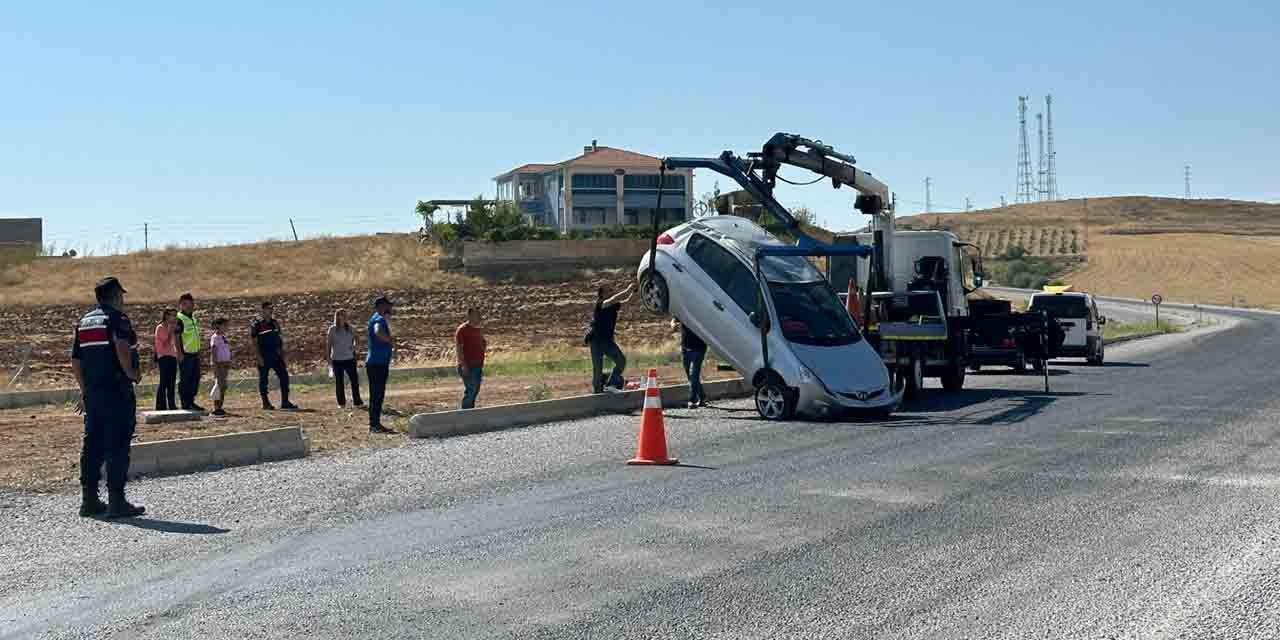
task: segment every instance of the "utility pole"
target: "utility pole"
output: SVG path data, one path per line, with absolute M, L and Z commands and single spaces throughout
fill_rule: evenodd
M 1191 200 L 1191 169 L 1188 163 L 1184 168 L 1184 199 Z
M 968 212 L 971 210 L 971 198 L 967 196 L 966 195 L 965 202 L 965 211 Z
M 299 241 L 298 235 L 292 219 L 290 218 L 289 220 L 295 241 L 295 242 Z
M 144 223 L 144 252 L 149 252 L 149 227 L 148 223 Z
M 1003 208 L 1007 207 L 1007 203 L 1006 198 L 1003 194 L 1000 198 L 1001 208 Z
M 1028 203 L 1032 201 L 1032 181 L 1028 139 L 1026 126 L 1027 96 L 1019 96 L 1018 101 L 1019 129 L 1019 143 L 1017 189 L 1015 198 L 1015 202 L 1022 203 Z
M 926 215 L 932 212 L 931 203 L 931 177 L 925 177 L 925 210 Z M 935 220 L 935 225 L 936 227 L 939 221 Z

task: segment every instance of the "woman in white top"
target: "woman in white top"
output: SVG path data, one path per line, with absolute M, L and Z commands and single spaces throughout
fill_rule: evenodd
M 335 384 L 336 397 L 339 407 L 345 407 L 346 403 L 344 374 L 350 379 L 352 390 L 352 399 L 356 407 L 364 406 L 360 394 L 360 384 L 356 361 L 355 334 L 348 321 L 347 312 L 343 309 L 338 309 L 335 313 L 333 324 L 328 328 L 328 348 Z

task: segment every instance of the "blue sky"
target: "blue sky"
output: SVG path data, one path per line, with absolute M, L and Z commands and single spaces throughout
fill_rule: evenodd
M 143 222 L 152 228 L 152 244 L 215 243 L 286 237 L 292 217 L 303 236 L 412 229 L 414 201 L 492 193 L 491 177 L 523 162 L 567 159 L 591 141 L 658 155 L 714 155 L 723 149 L 752 150 L 777 130 L 819 138 L 851 153 L 899 194 L 901 215 L 924 207 L 924 178 L 932 176 L 934 208 L 986 207 L 1016 191 L 1016 96 L 1032 95 L 1032 114 L 1053 93 L 1060 190 L 1067 197 L 1135 194 L 1181 196 L 1183 165 L 1191 163 L 1195 195 L 1280 201 L 1279 44 L 1280 2 L 1062 3 L 1040 8 L 1023 3 L 493 3 L 310 3 L 168 3 L 122 9 L 93 4 L 10 3 L 0 18 L 0 216 L 43 216 L 48 243 L 100 252 L 141 247 Z M 819 185 L 780 191 L 784 204 L 805 204 L 836 229 L 859 226 L 850 191 Z M 696 191 L 710 191 L 714 178 L 699 175 Z

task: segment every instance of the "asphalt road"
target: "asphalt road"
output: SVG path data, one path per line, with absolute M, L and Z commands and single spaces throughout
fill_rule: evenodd
M 346 455 L 140 482 L 131 490 L 155 517 L 117 524 L 78 519 L 75 496 L 0 496 L 0 637 L 214 638 L 557 638 L 1257 638 L 1280 637 L 1280 401 L 1273 372 L 1280 353 L 1280 316 L 1232 313 L 1211 329 L 1113 346 L 1106 367 L 1054 363 L 1051 394 L 1037 376 L 978 375 L 961 394 L 944 395 L 933 380 L 925 403 L 884 422 L 764 424 L 744 401 L 701 412 L 668 411 L 666 428 L 673 451 L 688 467 L 638 468 L 621 464 L 633 453 L 637 417 L 608 417 Z

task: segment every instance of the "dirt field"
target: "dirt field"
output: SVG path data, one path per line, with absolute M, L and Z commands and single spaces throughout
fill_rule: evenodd
M 485 317 L 491 354 L 500 359 L 505 354 L 533 351 L 572 351 L 579 348 L 594 299 L 594 283 L 599 282 L 615 290 L 634 282 L 634 273 L 614 272 L 556 284 L 517 284 L 483 283 L 388 290 L 398 304 L 392 324 L 398 366 L 452 363 L 453 332 L 469 306 L 480 308 Z M 23 387 L 73 386 L 68 360 L 72 326 L 85 309 L 85 304 L 22 306 L 0 305 L 0 326 L 26 328 L 0 334 L 0 373 L 14 371 L 26 346 L 31 346 L 31 375 Z M 273 295 L 276 318 L 281 322 L 290 352 L 290 370 L 297 372 L 322 370 L 326 365 L 326 331 L 335 308 L 348 308 L 361 328 L 369 312 L 370 293 L 362 291 Z M 206 322 L 220 316 L 228 318 L 237 368 L 248 374 L 252 367 L 247 331 L 263 297 L 197 298 L 197 316 Z M 644 312 L 634 303 L 624 307 L 619 319 L 619 338 L 624 347 L 651 348 L 672 338 L 665 322 Z M 163 309 L 173 303 L 130 303 L 127 309 L 139 332 L 144 362 L 152 352 L 151 335 Z
M 258 430 L 284 426 L 302 426 L 310 442 L 312 455 L 327 455 L 341 450 L 403 446 L 406 442 L 407 419 L 416 413 L 454 409 L 462 396 L 462 385 L 457 379 L 443 379 L 392 385 L 388 390 L 384 424 L 402 433 L 388 436 L 373 436 L 367 432 L 368 414 L 359 409 L 337 409 L 332 388 L 315 386 L 298 389 L 293 400 L 304 409 L 298 412 L 262 412 L 255 393 L 241 393 L 228 396 L 226 419 L 207 418 L 200 422 L 163 425 L 138 425 L 136 442 L 143 442 Z M 68 406 L 48 406 L 0 411 L 0 489 L 45 492 L 74 491 L 78 482 L 78 458 L 84 421 Z M 589 375 L 579 372 L 486 378 L 479 397 L 480 407 L 528 401 L 530 387 L 544 384 L 549 398 L 582 395 L 589 390 Z M 660 384 L 677 384 L 685 380 L 678 366 L 663 366 L 658 368 Z M 716 372 L 713 365 L 706 370 L 705 380 L 726 379 L 737 374 Z M 629 371 L 630 377 L 643 374 L 639 371 Z
M 1280 264 L 1280 205 L 1226 200 L 1191 200 L 1139 197 L 1081 199 L 1021 205 L 969 213 L 905 217 L 900 221 L 903 228 L 932 228 L 939 218 L 943 227 L 981 245 L 989 258 L 1017 244 L 1034 256 L 1056 256 L 1081 252 L 1086 261 L 1058 275 L 1060 280 L 1100 294 L 1146 298 L 1159 291 L 1168 300 L 1225 304 L 1280 308 L 1280 279 L 1274 275 L 1274 265 Z
M 1085 267 L 1064 274 L 1063 280 L 1087 290 L 1128 297 L 1147 298 L 1158 292 L 1167 299 L 1200 303 L 1230 304 L 1233 295 L 1239 305 L 1280 307 L 1280 277 L 1275 270 L 1280 263 L 1280 236 L 1245 236 L 1204 234 L 1094 235 L 1094 248 Z

